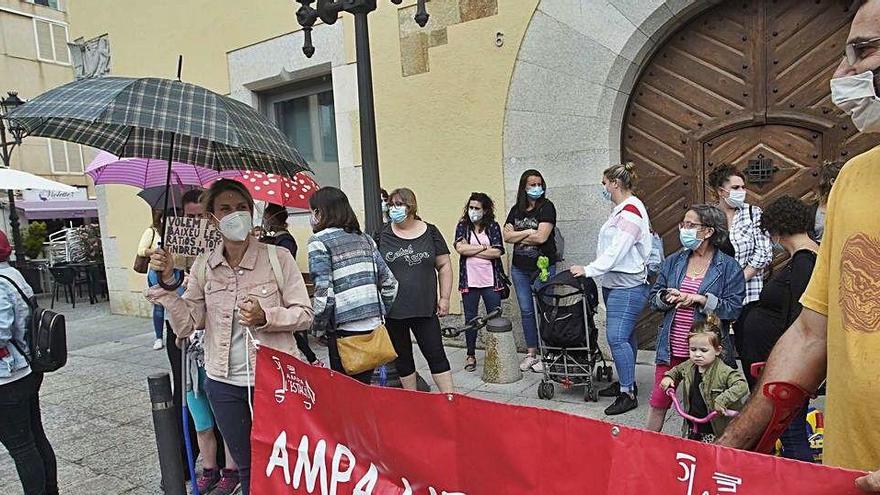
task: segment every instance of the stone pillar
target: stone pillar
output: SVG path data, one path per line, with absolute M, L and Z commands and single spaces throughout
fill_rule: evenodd
M 482 380 L 487 383 L 504 384 L 513 383 L 522 379 L 522 372 L 519 367 L 519 358 L 510 320 L 502 316 L 488 321 L 483 334 L 486 353 L 483 370 Z

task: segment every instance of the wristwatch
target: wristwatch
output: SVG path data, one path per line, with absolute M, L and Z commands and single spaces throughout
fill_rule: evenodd
M 181 286 L 183 282 L 183 278 L 182 274 L 179 276 L 175 275 L 176 281 L 175 283 L 170 285 L 165 283 L 163 279 L 160 274 L 159 281 L 159 285 L 164 289 L 170 291 L 175 291 Z

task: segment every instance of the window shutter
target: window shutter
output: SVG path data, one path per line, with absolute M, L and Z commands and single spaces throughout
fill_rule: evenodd
M 69 170 L 65 142 L 61 141 L 49 140 L 50 153 L 52 161 L 52 168 L 54 173 L 67 173 Z
M 72 173 L 82 173 L 84 169 L 83 162 L 81 145 L 69 142 L 65 142 L 67 149 L 67 161 L 68 171 Z
M 70 61 L 69 49 L 67 43 L 67 29 L 65 26 L 57 24 L 51 24 L 52 29 L 55 53 L 55 61 L 63 63 L 69 63 Z
M 48 60 L 54 60 L 53 46 L 52 41 L 51 27 L 50 23 L 38 20 L 34 20 L 36 28 L 38 58 Z

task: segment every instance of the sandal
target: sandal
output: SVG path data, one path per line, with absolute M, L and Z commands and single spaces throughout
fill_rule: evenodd
M 476 360 L 475 356 L 467 356 L 466 360 L 465 371 L 472 372 L 476 370 Z

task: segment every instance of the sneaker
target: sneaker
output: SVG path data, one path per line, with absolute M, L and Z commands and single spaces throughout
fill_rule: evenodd
M 542 361 L 538 360 L 537 362 L 531 365 L 530 370 L 531 371 L 535 373 L 543 373 L 544 371 L 544 366 Z
M 240 485 L 239 475 L 237 470 L 223 469 L 221 473 L 221 477 L 214 490 L 209 493 L 212 495 L 232 495 Z
M 520 367 L 521 371 L 528 371 L 537 363 L 541 363 L 540 358 L 533 355 L 528 355 L 520 362 Z
M 156 339 L 154 342 L 153 346 L 153 350 L 160 350 L 164 348 L 164 344 L 162 339 Z
M 620 394 L 612 405 L 605 409 L 604 413 L 608 416 L 612 416 L 622 414 L 632 410 L 638 407 L 638 402 L 636 398 L 626 393 Z
M 620 388 L 620 384 L 617 380 L 605 388 L 599 391 L 598 394 L 601 397 L 617 397 L 621 394 Z M 634 385 L 633 390 L 634 395 L 638 397 L 638 389 L 637 385 Z
M 197 485 L 199 494 L 206 494 L 217 485 L 221 478 L 221 474 L 219 469 L 216 468 L 212 469 L 204 469 L 197 480 Z

